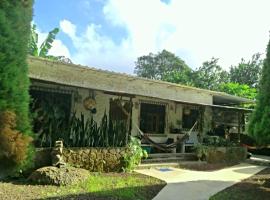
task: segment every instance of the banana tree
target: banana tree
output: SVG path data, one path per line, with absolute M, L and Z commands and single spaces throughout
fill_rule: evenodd
M 52 60 L 56 60 L 69 63 L 72 63 L 70 59 L 63 56 L 56 56 L 50 55 L 48 54 L 50 49 L 52 48 L 52 44 L 54 41 L 56 37 L 56 36 L 59 32 L 59 28 L 55 28 L 49 32 L 46 38 L 39 47 L 38 43 L 39 39 L 39 38 L 38 34 L 36 30 L 36 26 L 34 23 L 31 28 L 30 42 L 29 43 L 28 53 L 33 56 L 46 58 Z

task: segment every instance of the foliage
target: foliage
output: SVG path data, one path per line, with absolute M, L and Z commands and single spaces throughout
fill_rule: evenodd
M 259 85 L 259 89 L 257 99 L 257 104 L 255 108 L 255 110 L 252 115 L 248 130 L 250 135 L 256 140 L 259 145 L 265 145 L 270 144 L 270 103 L 269 105 L 270 99 L 270 46 L 270 41 L 269 41 L 266 52 L 266 57 L 263 63 L 262 76 Z
M 223 70 L 218 63 L 218 58 L 213 58 L 209 61 L 205 61 L 202 66 L 195 70 L 193 70 L 186 65 L 185 62 L 173 54 L 163 49 L 163 51 L 157 54 L 150 53 L 149 55 L 140 57 L 137 59 L 135 73 L 139 76 L 153 79 L 194 86 L 200 88 L 225 92 L 234 95 L 252 99 L 256 98 L 258 81 L 261 75 L 262 62 L 258 53 L 252 56 L 252 59 L 248 61 L 242 60 L 237 66 L 233 66 L 230 68 L 230 72 Z
M 125 156 L 124 154 L 124 165 L 123 170 L 127 172 L 133 171 L 140 163 L 142 158 L 147 158 L 148 156 L 147 152 L 141 148 L 141 144 L 140 140 L 134 137 L 131 137 L 128 145 L 129 153 L 128 152 Z
M 26 135 L 24 135 L 15 129 L 16 127 L 16 117 L 15 113 L 9 111 L 5 111 L 5 112 L 0 113 L 0 158 L 1 164 L 11 167 L 15 167 L 21 164 L 25 159 L 26 158 L 28 149 L 27 148 L 32 140 L 32 138 Z
M 247 85 L 239 84 L 240 83 L 235 83 L 229 82 L 231 83 L 222 83 L 219 87 L 219 91 L 223 92 L 237 96 L 246 98 L 250 99 L 255 100 L 257 94 L 257 90 L 254 88 L 252 88 Z
M 82 113 L 80 118 L 77 118 L 75 112 L 68 125 L 69 128 L 65 135 L 68 135 L 68 138 L 62 137 L 65 139 L 64 142 L 65 145 L 71 147 L 120 147 L 126 145 L 126 128 L 125 124 L 120 122 L 118 123 L 112 123 L 112 121 L 108 119 L 106 112 L 105 112 L 101 121 L 100 125 L 91 118 L 86 120 Z
M 52 147 L 56 140 L 62 139 L 64 143 L 64 146 L 71 147 L 120 147 L 126 145 L 126 124 L 122 122 L 116 122 L 114 123 L 109 119 L 105 111 L 104 115 L 99 125 L 93 118 L 93 117 L 86 119 L 82 112 L 79 118 L 74 112 L 69 121 L 65 121 L 66 115 L 62 108 L 60 104 L 53 104 L 49 101 L 43 101 L 40 108 L 36 110 L 37 115 L 35 116 L 35 120 L 39 120 L 41 122 L 41 126 L 38 132 L 37 136 L 36 145 L 42 147 Z
M 253 55 L 251 60 L 249 61 L 245 61 L 243 58 L 241 61 L 237 66 L 232 66 L 230 69 L 230 81 L 234 83 L 237 83 L 241 85 L 246 85 L 250 87 L 251 88 L 257 88 L 261 74 L 262 66 L 263 63 L 261 59 L 260 58 L 261 54 L 258 53 Z
M 29 117 L 29 93 L 28 95 L 29 83 L 27 61 L 27 49 L 30 31 L 30 25 L 32 18 L 32 0 L 17 1 L 1 0 L 0 3 L 0 71 L 0 112 L 11 111 L 16 113 L 16 130 L 24 135 L 20 140 L 24 140 L 27 135 L 31 135 L 31 129 Z M 29 161 L 31 159 L 28 154 Z
M 135 68 L 135 72 L 138 76 L 152 79 L 161 80 L 177 83 L 185 84 L 189 84 L 190 75 L 192 70 L 187 66 L 185 62 L 178 57 L 176 56 L 172 53 L 165 50 L 161 51 L 163 52 L 159 52 L 156 54 L 151 53 L 148 55 L 139 57 L 135 63 L 136 67 Z
M 35 141 L 37 146 L 45 147 L 50 147 L 54 145 L 54 141 L 55 141 L 60 138 L 63 137 L 65 129 L 63 128 L 67 126 L 68 117 L 64 110 L 64 109 L 66 102 L 64 101 L 60 101 L 56 106 L 54 103 L 50 98 L 47 98 L 43 97 L 41 102 L 40 103 L 36 100 L 33 104 L 32 107 L 33 117 L 34 127 L 34 131 L 38 131 L 36 136 L 37 140 Z
M 228 82 L 228 73 L 221 68 L 218 64 L 218 60 L 217 58 L 213 58 L 209 61 L 207 61 L 202 64 L 202 66 L 193 73 L 193 78 L 194 86 L 197 87 L 212 90 L 218 90 L 218 86 L 221 84 Z
M 55 28 L 49 32 L 46 38 L 42 43 L 40 47 L 38 45 L 39 38 L 38 34 L 36 30 L 36 26 L 34 23 L 31 28 L 30 41 L 28 47 L 28 51 L 29 55 L 35 56 L 38 57 L 46 58 L 51 60 L 60 61 L 68 63 L 72 63 L 72 61 L 70 59 L 63 56 L 56 56 L 50 55 L 48 54 L 56 37 L 56 36 L 59 32 L 59 28 Z
M 224 147 L 235 146 L 237 145 L 236 142 L 231 141 L 228 139 L 222 138 L 224 137 L 214 136 L 205 136 L 204 139 L 204 145 L 208 146 L 219 147 Z
M 195 147 L 196 156 L 197 156 L 199 160 L 205 160 L 207 156 L 207 146 L 204 145 L 199 143 L 199 145 L 198 143 Z

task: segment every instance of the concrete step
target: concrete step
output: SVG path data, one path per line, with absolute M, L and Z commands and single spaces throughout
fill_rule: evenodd
M 168 168 L 172 167 L 177 168 L 185 168 L 185 166 L 198 165 L 206 164 L 206 162 L 205 161 L 201 162 L 203 161 L 182 161 L 180 162 L 169 162 L 161 163 L 163 162 L 159 163 L 143 163 L 139 165 L 136 169 L 142 169 L 159 168 Z
M 175 168 L 179 167 L 179 163 L 177 162 L 168 162 L 166 163 L 143 163 L 141 164 L 136 168 L 137 170 L 142 169 L 159 168 L 164 168 L 175 167 Z
M 193 153 L 157 153 L 155 154 L 148 154 L 148 158 L 158 158 L 173 157 L 182 157 L 195 156 L 195 154 Z
M 142 160 L 142 163 L 176 163 L 186 161 L 194 161 L 198 159 L 194 153 L 160 153 L 158 154 L 149 154 L 147 159 Z
M 169 163 L 173 162 L 176 163 L 187 160 L 183 157 L 169 157 L 167 158 L 154 158 L 146 159 L 142 160 L 142 163 Z

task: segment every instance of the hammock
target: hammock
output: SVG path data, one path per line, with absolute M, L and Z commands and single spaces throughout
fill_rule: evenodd
M 170 144 L 162 144 L 154 142 L 149 136 L 141 131 L 139 127 L 135 124 L 134 125 L 138 131 L 140 135 L 145 141 L 158 149 L 163 151 L 165 152 L 169 152 L 174 148 L 176 148 L 177 144 L 183 143 L 184 141 L 188 140 L 191 133 L 196 126 L 198 122 L 199 121 L 196 121 L 190 130 L 181 138 L 174 142 Z

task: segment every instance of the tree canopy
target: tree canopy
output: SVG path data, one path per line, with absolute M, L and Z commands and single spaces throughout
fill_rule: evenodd
M 257 90 L 254 88 L 249 87 L 248 85 L 236 83 L 228 82 L 230 83 L 223 83 L 219 85 L 219 91 L 223 92 L 237 96 L 246 98 L 255 100 L 257 94 Z
M 135 72 L 138 76 L 152 79 L 161 80 L 177 83 L 185 84 L 189 84 L 190 79 L 190 75 L 192 71 L 183 60 L 182 60 L 169 51 L 163 50 L 162 52 L 158 52 L 157 54 L 150 53 L 149 55 L 139 57 L 135 63 L 136 67 L 135 68 Z
M 231 66 L 230 71 L 230 81 L 236 83 L 247 85 L 250 87 L 255 88 L 257 88 L 259 82 L 260 74 L 261 76 L 262 65 L 263 63 L 260 57 L 262 55 L 258 53 L 253 55 L 251 60 L 247 61 L 246 61 L 242 58 L 240 63 L 236 66 Z
M 269 41 L 266 52 L 266 57 L 263 63 L 262 74 L 261 79 L 259 83 L 259 87 L 256 105 L 255 110 L 252 115 L 252 117 L 249 126 L 249 134 L 255 138 L 259 145 L 266 145 L 270 143 L 270 91 L 270 39 Z
M 229 78 L 229 74 L 218 65 L 218 60 L 217 58 L 213 58 L 209 61 L 203 62 L 202 66 L 198 69 L 193 72 L 193 77 L 192 82 L 193 80 L 193 85 L 196 87 L 212 90 L 218 90 L 220 84 L 227 83 Z
M 181 59 L 169 51 L 164 50 L 155 54 L 151 53 L 148 55 L 139 57 L 135 63 L 135 73 L 139 76 L 153 79 L 166 81 L 206 89 L 225 92 L 230 94 L 247 98 L 254 99 L 257 93 L 257 86 L 260 78 L 262 65 L 262 61 L 259 53 L 253 55 L 251 60 L 245 61 L 243 58 L 239 64 L 230 68 L 229 72 L 223 69 L 218 63 L 219 59 L 214 57 L 207 61 L 203 62 L 201 66 L 197 69 L 193 70 Z

